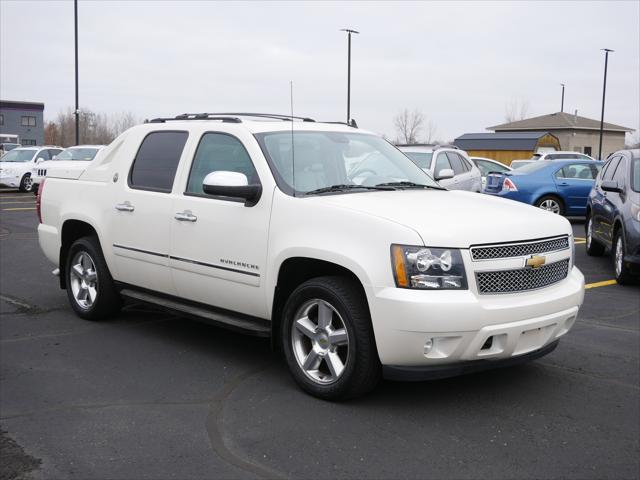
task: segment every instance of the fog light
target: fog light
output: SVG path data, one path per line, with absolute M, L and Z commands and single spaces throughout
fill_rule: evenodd
M 425 342 L 424 349 L 424 353 L 425 355 L 429 353 L 431 350 L 433 346 L 433 340 L 434 339 L 430 338 Z

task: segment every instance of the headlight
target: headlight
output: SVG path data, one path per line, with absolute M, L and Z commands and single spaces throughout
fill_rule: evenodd
M 392 245 L 391 249 L 392 263 L 396 285 L 400 288 L 441 290 L 456 289 L 467 289 L 467 282 L 462 257 L 459 249 L 452 249 L 399 245 Z

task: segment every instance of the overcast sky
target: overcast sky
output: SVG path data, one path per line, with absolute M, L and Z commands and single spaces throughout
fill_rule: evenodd
M 346 35 L 338 30 L 347 26 L 360 31 L 352 43 L 352 115 L 362 127 L 395 137 L 393 118 L 402 108 L 419 109 L 437 125 L 438 138 L 446 140 L 504 122 L 506 104 L 513 101 L 528 102 L 530 116 L 560 111 L 560 83 L 566 83 L 565 111 L 600 119 L 604 55 L 599 49 L 607 47 L 617 51 L 610 55 L 605 121 L 640 129 L 640 1 L 625 2 L 439 2 L 405 3 L 387 2 L 323 3 L 301 2 L 275 3 L 155 2 L 79 1 L 80 106 L 104 113 L 130 111 L 141 118 L 207 111 L 254 111 L 276 113 L 289 113 L 289 81 L 294 83 L 294 114 L 325 120 L 344 120 L 346 113 Z M 74 103 L 73 3 L 56 1 L 29 2 L 0 0 L 0 97 L 5 100 L 44 101 L 47 119 Z

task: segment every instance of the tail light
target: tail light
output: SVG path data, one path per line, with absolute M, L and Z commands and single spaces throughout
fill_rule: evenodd
M 503 184 L 503 190 L 515 192 L 519 191 L 518 190 L 516 186 L 513 182 L 512 180 L 507 177 L 507 178 L 504 179 Z
M 36 211 L 39 221 L 39 223 L 43 223 L 42 220 L 41 207 L 42 195 L 44 188 L 46 178 L 43 178 L 39 184 L 37 193 L 36 202 Z

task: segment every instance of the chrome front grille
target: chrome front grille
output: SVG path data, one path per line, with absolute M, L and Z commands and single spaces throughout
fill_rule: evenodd
M 471 256 L 473 261 L 496 259 L 518 257 L 563 250 L 569 248 L 569 240 L 566 236 L 553 239 L 529 243 L 519 243 L 490 246 L 471 247 Z
M 567 277 L 569 268 L 569 258 L 563 260 L 545 265 L 538 268 L 525 268 L 509 270 L 489 271 L 475 272 L 478 291 L 481 294 L 511 293 L 542 288 L 551 285 L 560 281 Z

